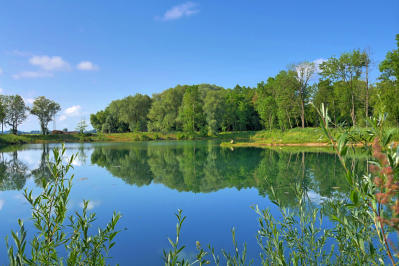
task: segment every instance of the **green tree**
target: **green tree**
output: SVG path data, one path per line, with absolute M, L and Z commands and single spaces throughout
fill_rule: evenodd
M 282 71 L 275 77 L 273 86 L 276 93 L 275 100 L 276 98 L 277 111 L 277 115 L 279 127 L 284 130 L 289 128 L 293 128 L 295 125 L 298 125 L 298 120 L 300 112 L 299 107 L 299 101 L 296 92 L 297 85 L 296 74 L 294 71 Z
M 90 117 L 90 122 L 92 125 L 94 129 L 96 129 L 97 132 L 101 132 L 104 124 L 106 123 L 106 120 L 109 114 L 105 111 L 101 110 L 95 114 L 91 114 Z
M 382 72 L 380 78 L 380 79 L 385 81 L 388 80 L 395 81 L 397 84 L 399 81 L 399 34 L 397 34 L 396 37 L 397 45 L 397 49 L 390 51 L 386 54 L 386 58 L 381 62 L 379 66 L 379 70 Z
M 85 120 L 81 120 L 80 123 L 79 121 L 76 128 L 77 132 L 78 130 L 80 134 L 83 134 L 85 130 L 86 130 L 88 126 Z
M 0 120 L 2 128 L 2 133 L 4 133 L 4 126 L 5 120 L 7 116 L 7 97 L 3 95 L 0 95 Z
M 266 83 L 262 82 L 258 83 L 256 91 L 255 107 L 266 129 L 270 129 L 274 128 L 277 115 L 277 107 L 275 99 L 276 92 L 274 91 L 273 84 L 274 80 L 273 78 L 269 78 Z
M 342 82 L 340 83 L 345 87 L 347 93 L 342 95 L 346 98 L 345 99 L 346 104 L 350 106 L 350 112 L 352 123 L 352 125 L 356 126 L 356 81 L 358 81 L 362 73 L 362 70 L 365 65 L 365 54 L 360 52 L 359 50 L 355 50 L 348 53 L 344 53 L 338 58 L 332 57 L 320 65 L 321 73 L 320 73 L 324 78 L 328 78 L 334 81 Z
M 203 108 L 206 118 L 208 129 L 208 134 L 213 135 L 221 129 L 224 115 L 225 115 L 226 106 L 225 96 L 225 92 L 221 90 L 212 90 L 207 93 L 204 100 L 204 104 Z
M 159 94 L 154 94 L 153 96 L 152 105 L 149 111 L 148 116 L 149 121 L 148 124 L 148 129 L 151 131 L 156 131 L 167 132 L 177 130 L 181 128 L 181 126 L 178 120 L 179 110 L 182 103 L 184 93 L 189 86 L 185 85 L 184 86 L 178 85 L 176 87 L 168 89 Z
M 337 122 L 337 100 L 335 96 L 334 87 L 330 79 L 325 79 L 323 80 L 318 80 L 316 92 L 313 101 L 314 105 L 318 108 L 323 104 L 327 107 L 330 113 L 334 123 L 335 125 Z
M 375 91 L 373 93 L 372 97 L 374 112 L 381 114 L 387 113 L 389 121 L 397 126 L 399 125 L 399 34 L 396 35 L 397 45 L 397 49 L 388 52 L 385 59 L 380 63 L 379 68 L 381 72 L 379 79 L 379 81 L 376 85 Z
M 14 95 L 12 96 L 7 96 L 7 108 L 5 121 L 11 128 L 13 134 L 17 134 L 18 130 L 17 131 L 18 125 L 20 125 L 27 117 L 26 112 L 28 109 L 25 105 L 23 98 L 19 95 Z
M 187 88 L 186 92 L 184 94 L 182 104 L 179 111 L 179 119 L 182 123 L 183 131 L 187 132 L 192 133 L 203 128 L 204 124 L 204 116 L 202 108 L 202 103 L 200 99 L 199 88 L 198 90 L 198 85 L 194 85 Z
M 136 94 L 135 96 L 129 96 L 121 100 L 118 118 L 123 122 L 129 125 L 129 128 L 131 132 L 138 131 L 147 131 L 147 117 L 149 110 L 151 106 L 151 100 L 149 96 L 140 94 Z
M 48 133 L 48 123 L 53 120 L 54 115 L 61 109 L 59 104 L 43 96 L 40 96 L 35 99 L 33 103 L 33 107 L 30 109 L 30 113 L 38 117 L 38 119 L 40 123 L 41 130 L 43 135 L 47 135 Z

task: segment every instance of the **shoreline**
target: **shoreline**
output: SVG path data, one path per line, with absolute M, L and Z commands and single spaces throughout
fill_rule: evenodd
M 213 140 L 220 141 L 220 146 L 225 147 L 298 147 L 331 147 L 331 145 L 320 128 L 295 128 L 284 131 L 277 130 L 259 131 L 248 131 L 222 132 L 216 135 L 210 136 L 204 135 L 197 132 L 193 133 L 175 132 L 164 133 L 158 132 L 137 132 L 115 133 L 106 134 L 102 133 L 72 134 L 56 134 L 50 135 L 28 134 L 22 135 L 0 134 L 0 146 L 7 146 L 27 144 L 60 143 L 80 143 L 103 142 L 127 142 L 125 143 L 140 141 L 185 140 Z M 393 128 L 394 132 L 392 140 L 397 146 L 399 142 L 399 128 Z M 363 135 L 367 133 L 367 129 L 363 128 L 359 128 L 353 133 Z M 333 134 L 337 136 L 341 133 L 333 129 Z M 353 142 L 352 146 L 360 146 L 363 144 Z

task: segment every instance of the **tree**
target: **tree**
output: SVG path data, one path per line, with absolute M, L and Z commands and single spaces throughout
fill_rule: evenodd
M 179 111 L 179 119 L 182 123 L 183 131 L 187 132 L 192 133 L 203 128 L 204 122 L 204 117 L 202 108 L 202 104 L 200 100 L 199 90 L 198 89 L 198 85 L 194 85 L 189 87 L 188 87 L 183 97 L 182 104 Z
M 187 85 L 177 85 L 176 87 L 168 89 L 159 94 L 154 94 L 153 96 L 152 105 L 149 111 L 148 116 L 149 121 L 148 124 L 148 129 L 151 131 L 157 131 L 168 132 L 176 130 L 181 129 L 181 124 L 179 120 L 178 121 L 179 110 L 182 103 L 184 93 L 189 86 Z
M 30 113 L 38 117 L 40 124 L 41 130 L 43 135 L 47 135 L 48 133 L 48 123 L 53 120 L 54 115 L 61 109 L 59 104 L 43 96 L 39 96 L 41 97 L 37 97 L 33 103 L 33 107 L 31 108 Z
M 399 34 L 396 35 L 397 45 L 397 49 L 388 52 L 384 60 L 380 63 L 379 68 L 382 73 L 379 78 L 380 82 L 376 84 L 375 92 L 373 93 L 374 111 L 381 114 L 388 113 L 388 119 L 396 125 L 399 125 Z
M 335 96 L 334 87 L 332 83 L 329 79 L 324 79 L 326 80 L 318 80 L 316 92 L 313 101 L 314 105 L 318 108 L 323 104 L 327 107 L 331 116 L 332 120 L 336 125 L 337 121 L 337 100 Z
M 365 49 L 363 52 L 363 60 L 364 60 L 363 64 L 365 68 L 365 117 L 368 118 L 369 116 L 369 102 L 370 98 L 369 91 L 369 72 L 371 63 L 370 52 L 371 54 L 370 49 Z
M 277 116 L 279 125 L 282 130 L 289 128 L 294 128 L 294 123 L 297 125 L 297 121 L 300 113 L 298 101 L 298 96 L 295 90 L 298 86 L 296 78 L 296 72 L 289 70 L 291 71 L 281 71 L 275 78 L 273 83 L 274 89 L 276 92 L 275 96 L 277 108 Z
M 149 110 L 151 106 L 151 99 L 148 95 L 137 94 L 134 96 L 129 96 L 121 100 L 118 118 L 123 122 L 129 125 L 129 128 L 131 132 L 138 131 L 147 131 L 147 117 Z
M 388 52 L 385 59 L 380 63 L 379 68 L 379 69 L 382 73 L 379 79 L 385 81 L 389 80 L 393 81 L 397 83 L 399 82 L 399 34 L 397 34 L 396 37 L 397 45 L 397 49 Z
M 86 130 L 88 126 L 85 120 L 81 120 L 77 125 L 76 130 L 79 131 L 80 134 L 83 134 L 85 130 Z
M 204 104 L 203 108 L 206 118 L 208 129 L 208 134 L 213 135 L 218 132 L 218 131 L 222 126 L 222 122 L 226 108 L 225 107 L 225 92 L 221 90 L 213 90 L 208 92 L 204 100 Z
M 308 100 L 311 93 L 311 86 L 309 86 L 309 82 L 315 72 L 315 64 L 312 62 L 303 62 L 293 67 L 295 71 L 296 75 L 296 78 L 298 82 L 297 93 L 299 100 L 301 111 L 301 118 L 302 128 L 306 127 L 305 126 L 305 103 L 306 105 Z
M 7 113 L 7 97 L 3 95 L 0 95 L 0 118 L 2 129 L 2 135 L 4 132 L 4 125 Z
M 344 53 L 338 58 L 332 57 L 320 65 L 321 74 L 324 78 L 328 78 L 332 80 L 342 82 L 346 89 L 350 99 L 346 99 L 348 104 L 352 107 L 350 112 L 352 123 L 355 127 L 356 123 L 356 109 L 355 104 L 356 98 L 356 82 L 360 77 L 362 73 L 362 69 L 365 63 L 364 54 L 357 50 L 355 50 L 349 53 Z
M 275 95 L 276 93 L 273 88 L 273 84 L 274 80 L 273 78 L 269 78 L 266 83 L 262 82 L 258 83 L 256 91 L 255 107 L 263 123 L 265 128 L 271 130 L 275 124 L 275 120 L 277 116 L 277 107 L 275 99 Z
M 15 95 L 11 96 L 7 96 L 7 106 L 6 118 L 5 120 L 7 125 L 11 126 L 12 134 L 17 134 L 18 131 L 17 128 L 27 117 L 26 112 L 28 109 L 25 105 L 23 98 L 19 95 Z

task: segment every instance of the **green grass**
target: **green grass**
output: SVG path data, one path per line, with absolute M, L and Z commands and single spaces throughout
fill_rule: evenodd
M 320 128 L 296 128 L 289 130 L 283 131 L 275 129 L 274 130 L 256 131 L 222 132 L 213 136 L 204 136 L 197 132 L 192 134 L 181 132 L 172 132 L 168 133 L 154 132 L 136 132 L 122 133 L 102 134 L 104 133 L 83 135 L 77 134 L 44 135 L 36 134 L 16 135 L 8 134 L 0 135 L 0 145 L 14 145 L 30 143 L 51 143 L 74 142 L 128 142 L 141 141 L 162 140 L 215 139 L 225 141 L 220 145 L 237 147 L 254 146 L 287 145 L 320 145 L 327 144 L 328 140 Z M 399 141 L 399 128 L 392 128 L 393 136 L 393 140 Z M 359 132 L 366 134 L 366 128 L 360 128 Z M 334 135 L 338 133 L 336 130 L 333 130 Z M 233 144 L 230 143 L 233 139 Z
M 250 136 L 248 141 L 241 141 L 237 139 L 232 138 L 234 141 L 234 143 L 227 142 L 223 142 L 220 146 L 231 147 L 242 147 L 255 146 L 288 145 L 300 145 L 319 146 L 323 146 L 329 144 L 329 141 L 325 135 L 321 128 L 295 128 L 290 130 L 282 131 L 277 129 L 264 131 L 260 131 L 254 132 L 254 134 Z M 357 128 L 353 130 L 354 134 L 363 135 L 361 136 L 367 137 L 367 128 Z M 399 128 L 391 128 L 393 135 L 393 141 L 399 141 Z M 332 129 L 332 134 L 336 137 L 339 133 L 339 131 L 335 129 Z

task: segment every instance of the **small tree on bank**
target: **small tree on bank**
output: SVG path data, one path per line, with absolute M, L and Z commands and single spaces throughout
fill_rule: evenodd
M 41 130 L 43 135 L 47 135 L 48 133 L 48 123 L 53 120 L 54 115 L 61 109 L 59 104 L 43 96 L 39 96 L 41 97 L 36 98 L 30 111 L 30 113 L 38 117 L 40 124 Z
M 86 130 L 88 126 L 85 120 L 81 120 L 77 125 L 76 130 L 79 131 L 80 134 L 83 134 L 85 130 Z
M 23 98 L 19 95 L 13 95 L 11 96 L 7 96 L 6 99 L 6 116 L 5 121 L 11 128 L 11 130 L 13 134 L 17 134 L 18 131 L 17 128 L 27 117 L 26 112 L 28 109 L 25 104 Z

